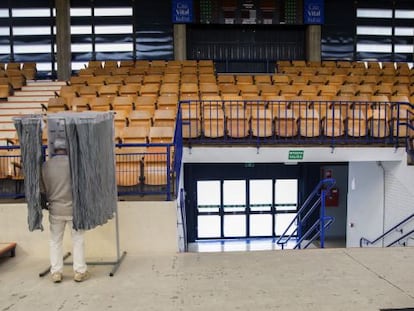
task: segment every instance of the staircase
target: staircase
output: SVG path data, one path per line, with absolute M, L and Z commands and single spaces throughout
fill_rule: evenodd
M 325 202 L 326 196 L 335 184 L 337 182 L 333 179 L 330 178 L 321 180 L 299 209 L 296 216 L 287 227 L 279 238 L 276 243 L 284 249 L 288 243 L 293 241 L 296 243 L 292 249 L 298 249 L 311 247 L 314 241 L 318 239 L 320 248 L 325 248 L 325 232 L 334 221 L 333 217 L 325 215 Z M 313 224 L 309 224 L 311 218 L 314 213 L 318 213 L 318 216 L 316 220 Z M 305 226 L 307 230 L 304 232 Z
M 0 145 L 5 145 L 16 140 L 16 131 L 14 126 L 13 117 L 23 115 L 44 113 L 47 108 L 49 99 L 55 97 L 55 92 L 59 92 L 62 85 L 66 85 L 66 82 L 46 80 L 28 80 L 26 85 L 19 90 L 15 91 L 14 95 L 8 97 L 7 100 L 0 101 Z

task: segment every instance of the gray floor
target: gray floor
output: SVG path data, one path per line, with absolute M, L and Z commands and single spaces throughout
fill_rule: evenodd
M 92 278 L 83 283 L 74 283 L 69 265 L 65 267 L 65 278 L 62 284 L 52 284 L 49 277 L 39 278 L 37 274 L 48 265 L 48 258 L 32 258 L 27 254 L 17 252 L 15 258 L 0 258 L 0 311 L 29 310 L 206 310 L 338 310 L 366 311 L 387 308 L 405 308 L 414 307 L 414 248 L 408 248 L 323 249 L 241 252 L 189 253 L 142 256 L 132 256 L 128 254 L 114 277 L 108 277 L 111 266 L 90 266 Z

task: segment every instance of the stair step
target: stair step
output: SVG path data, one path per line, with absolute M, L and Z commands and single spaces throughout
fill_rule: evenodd
M 30 96 L 34 97 L 35 96 L 43 97 L 46 96 L 50 96 L 54 97 L 55 96 L 55 92 L 50 90 L 36 90 L 30 91 L 32 90 L 26 91 L 28 90 L 23 90 L 21 91 L 17 91 L 14 93 L 14 97 L 19 96 L 25 97 Z
M 60 85 L 32 85 L 28 86 L 24 86 L 22 87 L 22 91 L 58 91 L 62 88 L 61 87 Z
M 48 102 L 50 98 L 51 98 L 55 96 L 15 96 L 17 97 L 12 96 L 10 97 L 8 97 L 8 102 L 43 102 L 47 103 Z
M 50 85 L 57 86 L 57 85 L 61 86 L 66 85 L 66 83 L 65 81 L 61 81 L 43 80 L 34 80 L 36 81 L 31 80 L 29 81 L 27 81 L 26 84 L 28 86 L 33 86 L 40 85 L 38 86 Z
M 1 103 L 0 105 L 0 109 L 7 109 L 32 108 L 41 108 L 41 103 L 39 102 L 14 102 L 10 103 L 10 102 L 8 103 Z M 47 104 L 46 102 L 45 104 Z

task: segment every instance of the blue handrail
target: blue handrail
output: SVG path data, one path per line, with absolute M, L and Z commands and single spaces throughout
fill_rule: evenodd
M 327 178 L 320 181 L 318 184 L 299 209 L 296 215 L 279 238 L 276 243 L 283 248 L 297 233 L 297 242 L 294 248 L 300 248 L 300 243 L 314 231 L 317 227 L 318 224 L 320 228 L 318 231 L 316 236 L 312 237 L 311 242 L 318 236 L 320 236 L 321 244 L 321 248 L 324 248 L 325 230 L 334 220 L 333 218 L 325 215 L 325 196 L 336 183 L 335 179 L 331 178 Z M 320 205 L 320 211 L 318 220 L 308 229 L 308 231 L 302 234 L 302 227 L 305 222 L 313 212 Z M 288 236 L 287 234 L 295 224 L 297 223 L 296 229 L 294 229 Z M 312 202 L 313 203 L 309 209 L 309 207 Z M 301 213 L 305 213 L 304 217 Z M 310 244 L 309 242 L 306 247 Z
M 361 237 L 360 242 L 360 247 L 363 247 L 363 243 L 365 243 L 365 246 L 372 245 L 376 243 L 387 236 L 389 234 L 392 232 L 394 232 L 396 229 L 397 228 L 414 218 L 414 213 L 409 216 L 405 218 L 394 226 L 392 227 L 384 233 L 372 241 L 368 240 L 367 238 Z M 396 243 L 402 239 L 406 237 L 405 236 L 399 238 L 387 246 L 387 247 L 392 245 Z M 408 233 L 411 234 L 412 232 Z

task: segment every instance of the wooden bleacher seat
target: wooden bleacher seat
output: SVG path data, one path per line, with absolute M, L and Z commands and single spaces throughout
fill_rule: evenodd
M 153 96 L 147 95 L 149 96 L 139 96 L 135 97 L 134 104 L 134 110 L 148 110 L 149 112 L 153 114 L 156 108 L 156 103 L 158 96 L 151 95 Z
M 267 108 L 267 101 L 266 103 L 263 96 L 255 95 L 245 95 L 241 97 L 244 102 L 245 107 L 249 112 L 251 114 L 260 109 L 264 109 Z
M 294 111 L 291 109 L 278 109 L 276 114 L 275 117 L 275 128 L 275 135 L 276 135 L 280 137 L 293 137 L 297 135 L 298 131 L 297 122 L 297 118 Z
M 351 62 L 349 61 L 337 61 L 336 64 L 337 67 L 340 68 L 351 68 L 352 66 Z
M 68 105 L 68 100 L 67 102 L 66 98 L 60 97 L 54 97 L 56 98 L 51 98 L 48 100 L 47 109 L 47 113 L 56 112 L 67 110 L 71 110 L 71 106 Z
M 338 137 L 343 135 L 344 133 L 344 119 L 342 115 L 342 112 L 340 108 L 334 108 L 332 109 L 328 109 L 322 121 L 323 125 L 324 135 L 328 137 Z
M 17 243 L 13 242 L 0 242 L 0 257 L 4 256 L 9 254 L 11 258 L 15 256 L 15 248 L 16 250 Z
M 259 90 L 257 85 L 251 84 L 242 84 L 238 85 L 240 91 L 240 95 L 244 96 L 247 95 L 259 95 Z
M 119 95 L 122 96 L 138 96 L 139 94 L 141 89 L 141 85 L 131 84 L 127 84 L 119 87 L 118 92 Z
M 200 109 L 182 109 L 182 132 L 183 138 L 195 138 L 200 136 L 201 134 L 201 126 Z
M 409 96 L 410 94 L 410 90 L 408 86 L 406 85 L 393 85 L 391 89 L 391 97 L 396 95 L 399 96 Z
M 26 80 L 35 80 L 37 75 L 37 67 L 35 62 L 24 62 L 21 69 L 22 73 Z
M 271 75 L 259 74 L 258 75 L 254 75 L 254 84 L 258 85 L 263 84 L 269 85 L 272 84 L 272 80 Z
M 182 74 L 180 80 L 181 85 L 188 83 L 196 83 L 196 85 L 198 81 L 198 77 L 197 74 L 193 73 L 192 74 L 188 73 L 186 74 Z
M 132 67 L 120 67 L 112 69 L 112 75 L 114 76 L 118 76 L 127 77 L 129 75 L 131 68 Z
M 182 76 L 186 76 L 197 75 L 198 73 L 198 68 L 195 66 L 188 66 L 186 67 L 182 67 L 181 72 Z
M 301 86 L 300 91 L 299 89 L 298 95 L 303 96 L 309 96 L 313 97 L 317 96 L 318 92 L 318 89 L 316 85 L 303 85 L 305 86 Z
M 304 60 L 292 60 L 292 66 L 297 67 L 306 67 L 307 65 L 306 61 Z
M 121 139 L 123 144 L 143 143 L 147 143 L 148 139 L 149 131 L 150 127 L 140 126 L 130 126 L 128 127 L 124 127 L 121 131 Z
M 116 96 L 112 98 L 112 109 L 116 111 L 123 110 L 129 111 L 133 110 L 134 104 L 134 98 L 136 97 L 130 96 Z
M 304 137 L 316 137 L 320 136 L 320 123 L 321 123 L 318 111 L 316 109 L 308 108 L 304 108 L 306 109 L 301 109 L 299 112 L 298 124 L 299 130 L 299 134 Z
M 8 78 L 0 78 L 0 98 L 5 99 L 9 97 L 13 92 L 13 88 L 11 84 L 9 83 Z
M 372 115 L 369 119 L 369 128 L 370 134 L 372 137 L 381 138 L 387 137 L 390 133 L 389 128 L 389 121 L 390 107 L 386 105 L 382 105 L 374 109 L 372 109 Z
M 151 128 L 150 126 L 148 138 L 150 143 L 173 143 L 174 135 L 174 130 L 175 126 L 152 126 Z
M 199 67 L 198 70 L 198 74 L 214 74 L 215 72 L 214 68 L 212 67 Z
M 114 70 L 114 68 L 94 68 L 93 71 L 94 77 L 97 78 L 99 77 L 100 78 L 104 77 L 105 78 L 112 75 L 112 70 Z M 100 85 L 96 82 L 95 84 L 90 84 L 93 85 Z
M 162 79 L 163 84 L 168 83 L 172 83 L 179 84 L 180 82 L 180 74 L 178 73 L 168 73 L 164 75 Z
M 240 95 L 240 91 L 239 86 L 231 84 L 219 84 L 219 88 L 221 96 L 222 95 Z
M 382 95 L 391 96 L 392 94 L 392 87 L 388 85 L 379 85 L 377 86 L 376 86 L 372 93 L 372 95 Z
M 251 131 L 253 136 L 258 137 L 271 137 L 273 134 L 273 120 L 272 111 L 269 109 L 264 108 L 266 109 L 261 109 L 255 110 L 251 112 Z
M 121 129 L 125 128 L 128 124 L 127 123 L 127 119 L 130 112 L 125 110 L 114 110 L 115 114 L 114 115 L 114 124 L 115 128 Z M 121 138 L 121 134 L 123 133 L 120 133 L 119 138 Z
M 174 95 L 178 97 L 179 91 L 179 84 L 177 83 L 163 83 L 160 88 L 159 94 L 162 95 Z
M 112 84 L 108 85 L 103 85 L 98 88 L 98 95 L 101 97 L 105 97 L 112 96 L 110 97 L 118 96 L 119 94 L 119 86 L 115 84 Z
M 324 60 L 321 62 L 321 66 L 324 67 L 336 67 L 336 61 L 330 60 Z
M 142 96 L 149 95 L 153 95 L 159 96 L 160 84 L 154 83 L 148 83 L 150 84 L 145 84 L 141 86 L 140 91 L 140 95 Z
M 98 76 L 88 77 L 86 80 L 87 85 L 92 86 L 97 86 L 99 87 L 105 84 L 105 79 L 110 76 L 103 75 Z
M 110 85 L 118 85 L 116 86 L 124 85 L 124 76 L 118 75 L 114 75 L 116 76 L 107 76 L 105 79 L 105 84 L 109 86 Z
M 233 75 L 219 75 L 218 74 L 217 79 L 218 84 L 235 84 L 235 79 Z
M 158 74 L 148 74 L 144 76 L 143 81 L 142 81 L 144 85 L 151 84 L 157 84 L 157 85 L 161 84 L 163 76 L 164 75 Z
M 133 186 L 138 185 L 141 181 L 143 172 L 141 170 L 142 163 L 146 148 L 144 147 L 125 147 L 121 148 L 115 148 L 116 160 L 116 178 L 118 186 Z
M 130 75 L 126 77 L 125 76 L 124 81 L 125 85 L 142 85 L 143 77 L 145 76 L 141 75 Z
M 202 82 L 204 83 L 200 83 L 200 89 L 199 87 L 200 94 L 201 96 L 206 95 L 219 95 L 220 91 L 218 85 L 215 83 L 210 83 Z
M 104 62 L 104 68 L 117 68 L 118 66 L 118 61 L 114 60 L 107 60 L 105 61 Z
M 94 76 L 95 72 L 95 68 L 83 68 L 78 71 L 78 76 L 90 77 Z
M 272 77 L 273 84 L 276 85 L 286 85 L 290 84 L 292 80 L 291 79 L 288 75 L 274 74 Z
M 199 60 L 198 62 L 198 66 L 199 68 L 202 67 L 214 67 L 214 64 L 212 60 Z
M 157 98 L 157 102 L 156 103 L 157 109 L 167 109 L 175 111 L 177 111 L 178 103 L 178 95 L 174 94 L 170 94 L 166 95 L 161 95 Z
M 286 97 L 290 97 L 297 96 L 299 95 L 300 87 L 299 87 L 295 85 L 281 85 L 280 88 L 280 95 L 282 95 Z
M 213 107 L 206 107 L 202 109 L 202 125 L 203 135 L 206 137 L 213 138 L 222 137 L 224 136 L 225 122 L 224 112 L 221 107 L 217 107 L 211 106 Z
M 69 85 L 76 85 L 80 86 L 83 85 L 87 85 L 87 82 L 88 78 L 84 76 L 72 76 L 69 81 Z
M 357 96 L 362 95 L 366 95 L 370 96 L 374 94 L 374 89 L 372 85 L 368 84 L 363 84 L 355 87 L 355 95 Z
M 317 86 L 317 91 L 316 95 L 319 96 L 336 96 L 336 95 L 338 92 L 338 87 L 335 85 L 319 85 L 321 86 Z
M 228 136 L 234 138 L 238 138 L 247 137 L 249 134 L 250 115 L 249 111 L 245 109 L 242 105 L 234 105 L 230 109 L 226 109 L 226 131 Z
M 325 85 L 328 81 L 328 79 L 324 76 L 318 75 L 314 75 L 309 77 L 309 85 L 320 86 Z
M 129 113 L 127 117 L 127 122 L 128 126 L 148 127 L 148 128 L 152 126 L 152 122 L 153 116 L 150 111 L 144 110 L 134 110 Z
M 274 85 L 260 84 L 259 86 L 258 84 L 259 92 L 260 96 L 275 96 L 279 94 L 280 92 L 280 87 L 276 85 Z
M 252 85 L 254 82 L 253 76 L 251 75 L 236 75 L 235 78 L 236 84 L 241 85 L 245 84 L 250 85 Z
M 180 94 L 184 95 L 191 94 L 198 94 L 199 92 L 198 86 L 197 83 L 182 83 L 180 87 Z
M 367 135 L 367 117 L 365 109 L 360 105 L 353 105 L 347 112 L 347 114 L 345 118 L 346 128 L 346 132 L 348 136 L 355 137 L 362 137 Z
M 166 185 L 170 177 L 168 174 L 168 167 L 171 167 L 173 160 L 174 155 L 171 147 L 170 151 L 170 160 L 167 167 L 167 147 L 158 146 L 160 147 L 149 147 L 146 151 L 144 157 L 144 184 L 149 185 L 159 186 Z
M 90 68 L 102 68 L 102 62 L 100 61 L 95 61 L 91 60 L 90 62 L 89 60 L 87 67 Z
M 174 128 L 175 127 L 176 119 L 176 112 L 175 110 L 163 109 L 158 109 L 154 111 L 153 120 L 153 126 L 158 127 L 170 127 Z
M 112 98 L 104 96 L 102 97 L 98 97 L 90 98 L 88 102 L 89 110 L 98 111 L 107 111 L 112 110 L 111 99 Z
M 409 98 L 406 96 L 399 95 L 401 96 L 391 96 L 390 100 L 391 104 L 391 115 L 390 126 L 392 130 L 392 135 L 395 137 L 405 137 L 411 133 L 406 125 L 398 125 L 398 122 L 403 123 L 410 123 L 414 119 L 414 115 L 409 105 Z
M 128 60 L 121 60 L 119 63 L 119 67 L 134 67 L 135 65 L 135 61 L 131 59 L 126 59 Z
M 72 108 L 73 111 L 82 112 L 80 111 L 90 110 L 89 101 L 91 97 L 73 97 L 73 98 L 68 100 L 68 102 Z
M 91 85 L 87 85 L 89 86 L 80 86 L 77 92 L 77 96 L 82 97 L 95 97 L 99 95 L 98 92 L 99 88 L 97 86 Z

